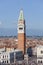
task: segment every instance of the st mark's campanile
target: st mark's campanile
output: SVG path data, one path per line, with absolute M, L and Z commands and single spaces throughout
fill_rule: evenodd
M 25 30 L 26 25 L 25 27 L 25 22 L 23 12 L 23 10 L 20 10 L 20 13 L 18 21 L 18 49 L 20 49 L 24 54 L 26 50 L 25 51 L 26 46 L 25 48 L 26 41 L 26 37 Z

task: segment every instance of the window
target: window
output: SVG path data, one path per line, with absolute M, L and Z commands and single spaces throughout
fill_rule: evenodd
M 43 53 L 43 51 L 40 52 Z
M 42 61 L 41 62 L 42 64 Z
M 38 61 L 38 63 L 42 63 L 42 61 Z
M 4 61 L 3 62 L 4 64 Z
M 8 59 L 7 62 L 8 64 Z
M 8 54 L 7 57 L 8 59 Z
M 3 57 L 4 59 L 4 54 Z
M 19 30 L 22 30 L 24 28 L 19 28 Z
M 5 62 L 6 64 L 6 61 Z

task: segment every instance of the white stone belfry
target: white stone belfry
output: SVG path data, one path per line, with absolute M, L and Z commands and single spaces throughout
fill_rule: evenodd
M 25 23 L 24 19 L 23 10 L 20 10 L 20 13 L 18 23 L 18 33 L 24 33 L 24 25 L 25 27 L 24 21 Z

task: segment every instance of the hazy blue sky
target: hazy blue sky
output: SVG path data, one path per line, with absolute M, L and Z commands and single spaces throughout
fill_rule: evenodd
M 0 28 L 17 28 L 18 20 L 19 13 L 21 8 L 23 8 L 25 21 L 26 21 L 26 27 L 29 29 L 39 29 L 43 30 L 43 0 L 0 0 Z

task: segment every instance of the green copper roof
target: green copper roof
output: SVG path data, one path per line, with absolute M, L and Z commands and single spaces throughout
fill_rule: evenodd
M 20 11 L 19 20 L 24 20 L 23 10 Z

